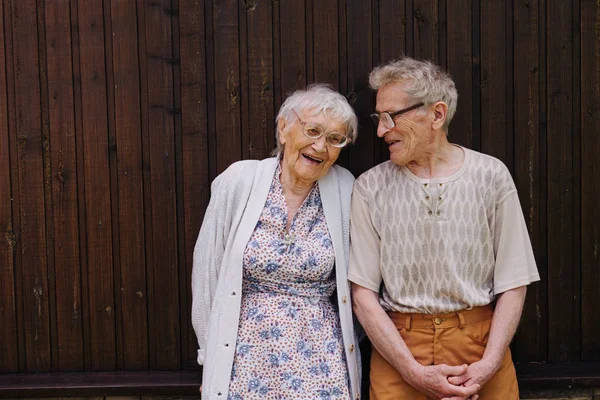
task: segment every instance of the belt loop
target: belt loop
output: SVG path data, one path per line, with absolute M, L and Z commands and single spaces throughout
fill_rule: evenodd
M 461 329 L 466 325 L 465 320 L 463 313 L 459 311 L 457 314 L 459 318 L 459 328 Z
M 411 324 L 412 316 L 413 315 L 409 314 L 406 316 L 405 325 L 405 329 L 408 331 L 412 330 L 411 329 Z

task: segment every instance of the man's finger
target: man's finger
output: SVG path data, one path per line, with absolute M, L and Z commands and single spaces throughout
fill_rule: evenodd
M 463 386 L 453 386 L 453 385 L 448 389 L 449 393 L 453 394 L 454 396 L 458 396 L 463 398 L 467 398 L 471 396 L 476 394 L 479 390 L 480 389 L 480 385 L 478 384 L 474 384 L 467 387 Z
M 467 370 L 468 366 L 465 364 L 458 366 L 452 366 L 441 364 L 440 365 L 440 369 L 443 374 L 447 376 L 459 376 L 464 374 Z
M 468 381 L 470 379 L 469 378 L 468 374 L 464 374 L 462 375 L 456 376 L 452 376 L 448 377 L 448 382 L 454 385 L 461 385 Z

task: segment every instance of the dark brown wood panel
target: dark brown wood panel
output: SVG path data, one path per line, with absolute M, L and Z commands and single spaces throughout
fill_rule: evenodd
M 374 95 L 368 85 L 368 75 L 373 67 L 372 30 L 373 8 L 370 1 L 362 2 L 348 2 L 346 11 L 348 28 L 347 35 L 348 49 L 347 96 L 358 117 L 361 130 L 357 143 L 346 150 L 349 154 L 349 169 L 357 176 L 379 162 L 380 146 L 380 141 L 374 133 L 368 115 L 374 111 Z M 355 29 L 359 26 L 363 29 Z
M 396 1 L 388 0 L 381 0 L 379 3 L 379 18 L 378 31 L 379 37 L 378 41 L 379 47 L 378 64 L 380 64 L 399 59 L 403 54 L 407 53 L 406 38 L 405 0 Z M 380 145 L 380 157 L 381 161 L 389 160 L 389 151 L 386 145 Z M 361 134 L 375 135 L 375 130 L 370 123 L 361 128 Z
M 437 63 L 439 42 L 438 39 L 438 0 L 413 0 L 412 11 L 413 48 L 413 56 L 417 58 L 430 60 Z
M 210 101 L 215 101 L 216 137 L 216 172 L 221 173 L 232 163 L 242 158 L 241 117 L 240 69 L 239 48 L 239 39 L 238 2 L 232 1 L 228 2 L 215 2 L 212 12 L 214 35 L 214 71 L 215 99 Z
M 473 112 L 479 110 L 474 110 L 472 97 L 473 87 L 473 80 L 472 27 L 471 18 L 466 16 L 466 10 L 471 10 L 471 0 L 458 0 L 447 6 L 447 60 L 446 65 L 456 85 L 459 97 L 457 110 L 449 128 L 449 141 L 459 144 L 473 149 Z
M 330 84 L 335 90 L 339 90 L 339 35 L 340 35 L 338 22 L 338 2 L 333 0 L 313 2 L 312 7 L 312 18 L 313 28 L 312 32 L 313 50 L 313 81 L 317 82 Z
M 16 262 L 19 269 L 17 285 L 21 287 L 23 326 L 21 336 L 25 345 L 24 362 L 26 370 L 30 372 L 46 371 L 51 368 L 49 298 L 46 245 L 44 160 L 41 118 L 41 92 L 40 83 L 37 20 L 37 5 L 35 1 L 28 1 L 15 1 L 10 3 L 13 41 L 12 47 L 13 51 L 12 65 L 14 88 L 15 120 L 11 125 L 11 141 L 17 142 L 18 150 L 14 156 L 18 158 L 17 190 L 14 194 L 19 198 L 20 220 L 20 231 L 17 238 L 17 251 L 20 256 Z
M 9 108 L 7 96 L 7 72 L 5 66 L 8 59 L 4 39 L 0 43 L 0 236 L 0 271 L 0 310 L 2 310 L 2 324 L 0 328 L 0 373 L 18 372 L 17 317 L 16 319 L 15 272 L 14 253 L 16 245 L 16 237 L 13 227 L 12 216 L 11 163 L 16 166 L 16 160 L 11 160 L 10 155 L 11 151 L 9 139 L 9 123 L 8 118 Z M 4 9 L 0 6 L 0 32 L 4 32 L 5 27 L 4 20 Z
M 581 237 L 582 325 L 581 333 L 582 341 L 581 355 L 583 360 L 590 361 L 600 361 L 600 337 L 598 333 L 598 313 L 600 309 L 600 298 L 597 294 L 600 283 L 600 210 L 598 206 L 598 197 L 600 193 L 598 186 L 600 175 L 600 158 L 597 153 L 600 148 L 600 107 L 598 103 L 600 98 L 600 2 L 581 1 L 581 54 L 595 62 L 585 62 L 586 59 L 582 57 L 580 88 L 581 92 L 581 105 L 580 109 L 581 127 Z
M 595 200 L 599 191 L 598 139 L 600 9 L 594 1 L 506 0 L 491 2 L 465 0 L 277 1 L 105 0 L 101 2 L 6 0 L 0 8 L 0 140 L 0 242 L 1 284 L 0 368 L 1 372 L 196 369 L 196 341 L 190 325 L 192 251 L 210 195 L 210 183 L 215 176 L 240 158 L 265 158 L 274 145 L 274 117 L 286 95 L 315 81 L 329 83 L 350 99 L 360 119 L 359 143 L 343 151 L 338 162 L 357 175 L 389 157 L 366 117 L 375 107 L 375 95 L 368 87 L 368 75 L 374 65 L 408 54 L 435 61 L 449 68 L 459 90 L 458 112 L 450 128 L 450 140 L 501 158 L 513 172 L 542 280 L 529 287 L 523 318 L 513 346 L 514 358 L 523 363 L 553 361 L 558 367 L 541 366 L 554 374 L 562 367 L 600 359 L 598 307 L 600 220 Z M 559 382 L 592 382 L 565 375 Z
M 508 150 L 507 145 L 507 125 L 509 114 L 506 108 L 506 101 L 508 85 L 507 74 L 507 53 L 511 49 L 507 43 L 507 36 L 505 19 L 506 1 L 497 1 L 489 2 L 483 1 L 481 5 L 481 51 L 481 78 L 479 83 L 481 92 L 481 135 L 482 139 L 481 150 L 485 153 L 496 157 L 506 163 Z
M 84 194 L 87 264 L 87 275 L 82 278 L 87 281 L 90 336 L 90 342 L 85 351 L 90 353 L 90 362 L 85 368 L 91 370 L 113 370 L 116 366 L 116 345 L 113 264 L 110 168 L 108 134 L 107 83 L 104 49 L 104 15 L 102 3 L 94 2 L 77 6 L 78 22 L 79 65 L 81 85 L 81 107 L 82 129 L 80 137 L 83 142 L 83 176 Z
M 279 2 L 279 30 L 280 48 L 275 50 L 280 52 L 280 76 L 281 100 L 282 102 L 294 91 L 305 87 L 307 83 L 307 74 L 306 33 L 305 20 L 306 16 L 305 9 L 306 7 L 305 0 L 284 0 Z
M 118 163 L 117 168 L 120 272 L 121 319 L 123 369 L 146 369 L 148 365 L 148 324 L 145 247 L 146 241 L 144 220 L 143 175 L 140 109 L 140 92 L 137 32 L 137 11 L 135 2 L 111 1 L 112 48 L 112 63 L 114 87 L 114 110 L 109 111 L 114 117 L 115 122 L 114 131 L 116 151 Z
M 187 282 L 185 294 L 188 300 L 188 306 L 185 312 L 189 314 L 191 310 L 191 287 L 190 281 L 194 246 L 210 195 L 210 181 L 208 159 L 201 156 L 209 153 L 208 143 L 206 98 L 207 94 L 206 55 L 205 33 L 203 28 L 204 14 L 204 8 L 193 0 L 180 0 L 179 4 L 181 29 L 180 34 L 182 130 L 183 184 L 183 196 L 185 233 L 185 262 Z M 197 342 L 190 323 L 187 327 L 189 339 L 188 357 L 191 365 L 196 364 L 197 352 Z
M 547 294 L 546 263 L 546 237 L 542 224 L 545 219 L 541 193 L 545 192 L 543 157 L 540 140 L 540 104 L 540 55 L 538 29 L 539 1 L 515 2 L 514 15 L 514 39 L 513 43 L 514 59 L 514 85 L 515 89 L 513 106 L 515 132 L 514 136 L 515 182 L 519 194 L 525 220 L 527 224 L 542 282 L 536 283 L 529 287 L 524 309 L 524 316 L 516 335 L 513 354 L 516 361 L 545 360 L 547 356 L 547 315 L 546 298 Z
M 51 172 L 54 250 L 54 274 L 60 278 L 55 279 L 56 301 L 56 329 L 57 350 L 55 358 L 55 369 L 59 371 L 79 371 L 84 370 L 80 257 L 77 193 L 77 169 L 73 89 L 72 53 L 70 14 L 69 2 L 50 2 L 45 4 L 47 71 L 49 111 L 49 126 L 52 173 Z
M 242 152 L 244 158 L 253 159 L 262 159 L 268 157 L 275 146 L 274 131 L 275 133 L 273 101 L 273 51 L 271 39 L 272 35 L 272 2 L 258 2 L 254 3 L 248 2 L 244 8 L 239 10 L 246 24 L 246 39 L 245 43 L 247 72 L 246 78 L 242 79 L 244 90 L 241 94 L 246 103 L 244 109 L 246 117 L 243 126 Z
M 181 111 L 174 108 L 173 89 L 173 67 L 180 61 L 173 58 L 171 16 L 174 11 L 169 1 L 164 0 L 153 4 L 145 3 L 145 56 L 141 61 L 147 64 L 147 78 L 148 124 L 147 131 L 149 148 L 144 151 L 148 151 L 151 205 L 149 218 L 151 222 L 151 229 L 148 233 L 150 247 L 148 263 L 152 264 L 154 306 L 150 329 L 155 338 L 154 347 L 149 350 L 155 352 L 155 368 L 160 369 L 180 369 L 181 355 L 179 328 L 179 291 L 178 268 L 175 159 L 174 138 L 174 115 Z M 173 299 L 168 302 L 161 299 Z
M 572 211 L 575 206 L 573 195 L 574 179 L 573 138 L 577 133 L 573 131 L 573 72 L 571 67 L 573 55 L 573 12 L 570 2 L 548 0 L 547 5 L 548 26 L 547 37 L 547 71 L 548 155 L 547 176 L 548 182 L 548 288 L 549 316 L 549 349 L 548 360 L 553 361 L 570 361 L 580 358 L 580 337 L 577 333 L 579 324 L 580 306 L 575 300 L 579 297 L 580 293 L 576 272 L 580 267 L 576 262 L 577 257 L 574 239 L 574 224 Z

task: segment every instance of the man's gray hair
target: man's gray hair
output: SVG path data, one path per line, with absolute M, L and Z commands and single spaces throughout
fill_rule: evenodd
M 351 141 L 351 144 L 355 142 L 358 136 L 358 120 L 352 108 L 345 97 L 332 89 L 329 85 L 323 84 L 311 84 L 304 90 L 298 90 L 291 94 L 283 103 L 276 118 L 276 124 L 284 116 L 289 122 L 290 118 L 298 119 L 293 112 L 293 110 L 298 113 L 307 111 L 314 115 L 321 113 L 328 117 L 342 122 L 345 126 L 346 134 Z M 274 156 L 283 153 L 283 146 L 280 141 L 277 126 L 276 128 L 276 134 L 277 147 L 273 152 Z
M 458 96 L 457 90 L 454 82 L 448 73 L 438 66 L 426 60 L 417 60 L 405 56 L 400 59 L 376 67 L 370 74 L 369 79 L 369 83 L 372 89 L 377 90 L 388 84 L 395 83 L 405 83 L 404 91 L 417 103 L 421 102 L 428 106 L 436 102 L 442 101 L 448 105 L 448 111 L 443 128 L 447 133 L 450 122 L 456 111 Z M 406 106 L 413 105 L 408 103 Z

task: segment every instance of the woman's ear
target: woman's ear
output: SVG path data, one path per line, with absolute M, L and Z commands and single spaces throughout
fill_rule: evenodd
M 433 104 L 432 108 L 433 114 L 432 127 L 435 131 L 441 129 L 444 125 L 447 116 L 448 108 L 447 103 L 440 101 Z
M 282 145 L 285 144 L 285 136 L 286 121 L 285 116 L 282 116 L 278 121 L 277 127 L 278 137 L 279 135 L 279 140 Z

